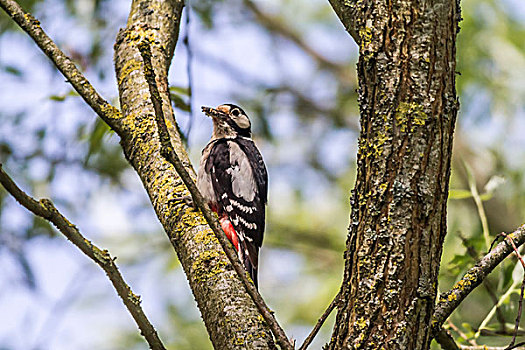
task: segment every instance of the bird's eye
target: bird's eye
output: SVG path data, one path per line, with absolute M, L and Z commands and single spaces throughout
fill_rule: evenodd
M 234 109 L 231 113 L 232 115 L 236 117 L 239 116 L 240 112 L 238 109 Z

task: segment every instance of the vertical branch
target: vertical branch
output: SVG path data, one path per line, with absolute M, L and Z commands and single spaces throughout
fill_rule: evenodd
M 357 67 L 359 86 L 360 131 L 355 186 L 351 196 L 351 215 L 345 254 L 345 271 L 341 288 L 342 300 L 328 349 L 333 350 L 345 348 L 376 349 L 380 347 L 396 350 L 428 349 L 431 341 L 429 327 L 434 309 L 440 260 L 446 231 L 446 214 L 454 128 L 459 106 L 455 88 L 456 36 L 458 31 L 459 5 L 457 0 L 420 1 L 416 0 L 330 0 L 331 5 L 359 46 L 359 59 Z
M 188 97 L 189 115 L 189 119 L 188 126 L 186 134 L 186 139 L 189 140 L 189 137 L 193 123 L 194 115 L 193 95 L 194 91 L 192 71 L 193 53 L 190 40 L 191 11 L 191 0 L 188 0 L 186 6 L 186 17 L 185 36 L 183 42 L 186 48 L 187 55 L 187 59 L 186 70 L 188 82 Z
M 525 286 L 525 262 L 519 252 L 512 238 L 509 241 L 512 246 L 514 253 L 518 259 L 524 271 L 523 279 L 521 285 L 519 302 L 518 303 L 518 311 L 515 322 L 515 326 L 511 343 L 508 345 L 507 350 L 511 349 L 514 347 L 519 327 L 519 324 L 521 319 L 523 302 Z M 507 235 L 504 233 L 501 234 L 507 239 Z
M 487 218 L 485 212 L 482 200 L 477 189 L 476 182 L 469 166 L 465 162 L 465 166 L 468 176 L 469 188 L 473 197 L 480 219 L 482 226 L 483 236 L 485 240 L 486 249 L 489 249 L 491 245 L 490 231 Z

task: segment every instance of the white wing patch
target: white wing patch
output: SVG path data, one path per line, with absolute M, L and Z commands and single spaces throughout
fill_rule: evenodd
M 251 230 L 253 230 L 257 229 L 257 225 L 254 223 L 250 223 L 246 221 L 246 220 L 239 216 L 238 215 L 238 219 L 243 225 L 243 226 Z
M 257 208 L 255 207 L 250 206 L 246 206 L 233 199 L 230 199 L 231 206 L 232 205 L 236 207 L 242 211 L 246 213 L 252 214 L 253 212 L 257 210 Z
M 234 142 L 228 142 L 230 150 L 230 164 L 232 164 L 231 168 L 227 169 L 227 172 L 231 175 L 232 181 L 232 190 L 235 195 L 249 202 L 253 201 L 257 191 L 256 188 L 256 184 L 250 162 L 246 155 L 238 145 Z

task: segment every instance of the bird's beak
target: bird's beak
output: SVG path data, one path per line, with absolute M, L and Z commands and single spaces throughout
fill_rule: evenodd
M 226 106 L 220 106 L 216 109 L 214 108 L 202 106 L 201 108 L 203 113 L 207 116 L 211 117 L 214 119 L 224 119 L 227 115 L 228 111 L 226 110 Z

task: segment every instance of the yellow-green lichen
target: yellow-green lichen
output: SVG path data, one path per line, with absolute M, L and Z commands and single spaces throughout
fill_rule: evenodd
M 132 72 L 141 68 L 143 63 L 139 61 L 134 59 L 130 59 L 130 60 L 126 62 L 120 71 L 118 79 L 118 85 L 122 84 L 123 80 Z
M 128 294 L 128 298 L 132 303 L 136 305 L 140 305 L 141 301 L 141 300 L 140 296 L 134 293 L 130 290 L 129 290 Z
M 120 119 L 122 116 L 120 111 L 115 107 L 108 103 L 105 103 L 100 106 L 100 108 L 102 113 L 103 113 L 106 118 L 113 119 Z
M 410 131 L 413 132 L 416 126 L 420 126 L 425 125 L 428 119 L 428 115 L 424 111 L 423 106 L 415 103 L 411 103 L 401 102 L 396 110 L 395 114 L 396 124 L 400 129 L 401 132 L 406 132 L 410 125 Z
M 371 42 L 372 36 L 372 29 L 369 27 L 363 27 L 359 29 L 360 45 L 361 50 L 365 49 Z
M 192 265 L 193 275 L 197 283 L 201 283 L 207 281 L 212 278 L 218 274 L 225 272 L 225 268 L 228 264 L 223 258 L 225 253 L 210 250 L 202 252 L 194 261 Z
M 204 245 L 216 244 L 220 244 L 217 238 L 210 229 L 205 229 L 207 230 L 201 230 L 195 234 L 194 239 L 195 242 Z
M 366 319 L 363 317 L 360 318 L 360 319 L 356 321 L 356 326 L 357 324 L 358 328 L 362 330 L 362 329 L 366 328 L 368 324 Z
M 367 158 L 369 156 L 373 156 L 377 158 L 381 156 L 383 152 L 383 147 L 386 142 L 389 138 L 385 133 L 379 132 L 378 132 L 376 137 L 370 140 L 369 141 L 369 149 L 367 154 Z
M 139 42 L 143 40 L 144 39 L 149 41 L 153 43 L 155 40 L 156 34 L 155 30 L 147 29 L 143 27 L 136 26 L 131 30 L 128 31 L 125 38 L 128 42 L 133 43 Z
M 238 337 L 234 337 L 232 340 L 232 344 L 235 345 L 240 346 L 244 345 L 244 338 L 240 336 Z

